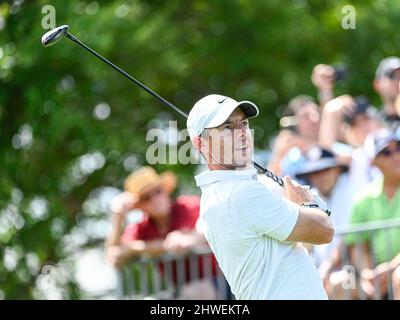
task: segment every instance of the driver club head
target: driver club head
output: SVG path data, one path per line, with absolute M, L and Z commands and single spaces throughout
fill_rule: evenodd
M 62 26 L 55 28 L 47 32 L 43 35 L 41 40 L 43 45 L 43 46 L 47 47 L 52 45 L 60 41 L 63 35 L 64 36 L 66 34 L 69 28 L 69 26 L 67 25 L 62 25 Z

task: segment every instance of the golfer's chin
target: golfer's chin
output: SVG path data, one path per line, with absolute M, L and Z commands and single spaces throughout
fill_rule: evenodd
M 230 163 L 220 164 L 216 167 L 214 167 L 214 169 L 223 170 L 243 170 L 250 169 L 251 167 L 251 163 L 249 162 L 247 163 Z
M 224 154 L 223 158 L 218 155 L 213 156 L 208 158 L 208 166 L 213 170 L 240 170 L 249 169 L 252 163 L 253 155 L 252 149 L 248 147 L 244 148 L 236 149 L 230 154 Z M 215 160 L 219 158 L 221 160 Z
M 243 164 L 235 164 L 234 166 L 234 170 L 246 170 L 251 168 L 251 162 L 247 162 Z
M 251 148 L 247 148 L 245 149 L 235 150 L 234 156 L 233 159 L 233 165 L 236 169 L 241 170 L 239 169 L 244 169 L 248 168 L 251 164 L 253 156 L 253 154 L 250 149 Z

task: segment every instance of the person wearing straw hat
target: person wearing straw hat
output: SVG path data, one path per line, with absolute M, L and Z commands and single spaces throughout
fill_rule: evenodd
M 328 214 L 307 186 L 301 186 L 292 181 L 288 176 L 284 177 L 284 189 L 263 183 L 262 176 L 258 176 L 256 170 L 250 167 L 253 153 L 253 141 L 249 124 L 249 119 L 257 116 L 259 112 L 256 105 L 248 101 L 239 102 L 229 97 L 213 94 L 200 99 L 190 111 L 187 122 L 187 126 L 190 138 L 194 146 L 201 154 L 207 163 L 208 169 L 195 177 L 197 185 L 201 188 L 200 216 L 203 223 L 205 236 L 236 298 L 241 299 L 328 299 L 318 272 L 306 250 L 299 242 L 307 242 L 315 244 L 327 243 L 332 240 L 334 233 Z
M 199 209 L 199 197 L 194 195 L 182 195 L 172 202 L 171 195 L 177 185 L 177 178 L 170 170 L 159 174 L 152 168 L 147 166 L 132 172 L 124 181 L 124 191 L 113 199 L 111 205 L 113 228 L 106 242 L 107 250 L 107 258 L 110 264 L 119 268 L 135 256 L 149 255 L 154 256 L 166 253 L 185 254 L 196 245 L 207 245 L 198 223 Z M 180 289 L 179 299 L 212 300 L 217 298 L 217 291 L 214 282 L 217 272 L 217 264 L 213 255 L 201 256 L 197 259 L 199 279 L 191 279 L 190 261 L 186 258 L 183 277 L 185 282 Z M 124 230 L 124 223 L 127 213 L 135 208 L 142 211 L 144 216 L 141 222 L 128 225 Z M 173 273 L 171 281 L 176 283 L 178 275 L 177 265 L 173 262 L 172 269 Z M 206 278 L 206 272 L 203 268 L 205 261 L 209 261 L 210 279 Z M 160 263 L 160 271 L 163 272 L 164 266 Z
M 177 184 L 176 176 L 170 170 L 158 175 L 152 167 L 144 167 L 132 173 L 125 179 L 123 192 L 113 199 L 111 205 L 113 229 L 107 240 L 108 261 L 114 266 L 120 267 L 132 257 L 145 254 L 156 255 L 168 252 L 184 252 L 194 245 L 205 243 L 204 237 L 196 228 L 199 211 L 199 197 L 192 195 L 181 195 L 173 202 L 170 196 Z M 134 209 L 140 209 L 144 215 L 142 222 L 128 225 L 124 230 L 124 223 L 128 212 Z

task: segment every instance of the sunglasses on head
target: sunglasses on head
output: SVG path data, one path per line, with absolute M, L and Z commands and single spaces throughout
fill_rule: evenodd
M 158 187 L 150 191 L 145 193 L 146 194 L 141 195 L 140 200 L 142 202 L 147 202 L 151 200 L 154 197 L 162 193 L 163 191 L 162 187 Z
M 383 150 L 378 153 L 378 156 L 389 157 L 393 156 L 395 153 L 399 153 L 400 151 L 400 141 L 397 141 L 396 144 L 395 150 L 394 150 L 389 147 L 384 148 Z

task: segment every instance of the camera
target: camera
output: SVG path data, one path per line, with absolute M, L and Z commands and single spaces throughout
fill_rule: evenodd
M 351 114 L 345 114 L 344 118 L 345 122 L 351 125 L 353 122 L 356 116 L 360 114 L 365 114 L 370 108 L 372 106 L 366 96 L 361 95 L 354 98 L 354 99 L 356 106 L 354 112 Z
M 334 75 L 335 82 L 339 82 L 344 81 L 348 79 L 348 69 L 346 65 L 344 64 L 336 64 L 331 66 L 333 67 L 335 72 Z

